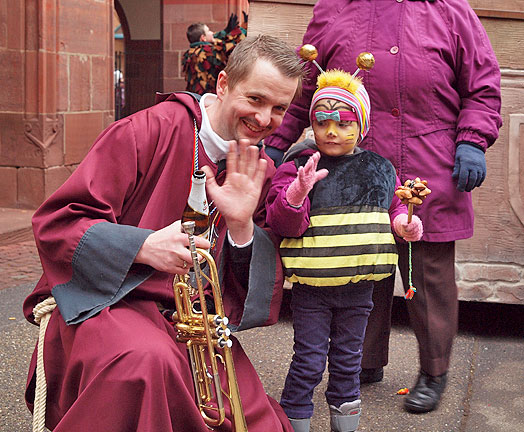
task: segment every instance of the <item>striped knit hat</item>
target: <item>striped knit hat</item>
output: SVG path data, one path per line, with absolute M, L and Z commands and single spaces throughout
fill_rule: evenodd
M 317 89 L 312 98 L 309 114 L 310 120 L 313 123 L 313 109 L 317 102 L 322 99 L 332 99 L 340 101 L 350 106 L 354 111 L 358 119 L 360 127 L 360 135 L 358 143 L 362 141 L 369 131 L 369 118 L 371 109 L 369 96 L 359 77 L 353 77 L 346 71 L 336 70 L 329 70 L 320 74 L 317 80 Z

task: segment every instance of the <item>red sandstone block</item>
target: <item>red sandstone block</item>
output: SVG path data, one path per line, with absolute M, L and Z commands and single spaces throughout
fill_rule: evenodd
M 55 191 L 67 180 L 74 170 L 70 167 L 62 166 L 50 168 L 45 170 L 45 197 L 46 199 Z
M 186 83 L 185 79 L 176 79 L 172 81 L 173 90 L 171 91 L 184 91 L 186 87 Z
M 464 263 L 460 269 L 460 275 L 463 280 L 470 281 L 484 280 L 493 281 L 517 282 L 522 279 L 521 277 L 522 269 L 520 266 L 509 264 L 472 263 Z
M 60 50 L 73 54 L 93 54 L 105 56 L 112 55 L 111 45 L 109 41 L 109 35 L 113 33 L 110 25 L 111 19 L 110 14 L 112 13 L 111 8 L 108 8 L 106 2 L 102 2 L 94 0 L 83 0 L 76 2 L 69 1 L 60 3 L 60 14 L 59 18 L 60 40 L 62 43 Z
M 25 4 L 22 8 L 23 3 L 19 1 L 9 1 L 5 12 L 7 15 L 5 21 L 2 16 L 2 22 L 7 23 L 6 29 L 7 45 L 2 44 L 2 46 L 6 46 L 10 49 L 17 50 L 25 49 Z
M 163 46 L 163 51 L 165 52 L 169 51 L 173 51 L 172 44 L 171 26 L 168 22 L 167 24 L 164 20 L 163 29 L 163 42 L 162 40 Z
M 37 167 L 42 165 L 43 157 L 41 146 L 41 136 L 42 138 L 40 119 L 34 116 L 28 118 L 23 114 L 0 114 L 0 165 L 7 166 L 32 166 Z
M 44 170 L 39 168 L 19 168 L 17 173 L 18 189 L 18 205 L 23 207 L 36 208 L 43 202 L 45 196 L 44 189 L 45 189 L 44 182 Z
M 29 2 L 25 2 L 24 6 L 26 10 L 25 11 L 25 48 L 28 50 L 38 51 L 39 47 L 39 36 L 41 29 L 39 28 L 38 9 L 38 5 L 36 1 L 31 1 Z
M 461 300 L 472 301 L 485 301 L 494 295 L 494 291 L 493 287 L 489 284 L 481 283 L 457 283 L 459 291 L 459 297 Z
M 24 90 L 23 69 L 23 52 L 11 50 L 7 51 L 2 50 L 0 53 L 0 77 L 2 77 L 0 96 L 0 107 L 2 107 L 2 111 L 17 112 L 23 112 L 24 108 L 23 101 Z
M 65 165 L 79 163 L 83 158 L 94 142 L 97 137 L 103 129 L 104 116 L 102 112 L 93 112 L 89 113 L 68 113 L 64 115 L 65 141 Z
M 187 27 L 193 22 L 186 22 L 182 24 L 168 24 L 170 29 L 171 39 L 171 50 L 175 51 L 179 50 L 186 51 L 189 47 L 189 43 L 186 34 Z
M 164 78 L 163 82 L 164 92 L 168 93 L 181 90 L 185 90 L 185 87 L 182 89 L 179 88 L 179 79 L 173 78 Z
M 178 78 L 181 69 L 180 64 L 180 59 L 179 52 L 171 51 L 164 51 L 163 68 L 163 74 L 164 78 Z
M 56 52 L 45 52 L 39 51 L 38 55 L 39 85 L 38 91 L 39 93 L 39 105 L 38 112 L 44 114 L 52 114 L 56 113 L 57 103 L 57 63 L 58 61 Z
M 223 29 L 227 24 L 229 17 L 232 12 L 229 11 L 229 5 L 225 2 L 218 2 L 212 5 L 212 12 L 214 27 L 218 27 L 215 31 Z M 238 17 L 240 24 L 242 21 L 242 16 Z
M 0 26 L 0 49 L 3 49 L 2 50 L 7 48 L 8 40 L 8 29 L 5 25 L 1 25 L 3 26 Z M 8 21 L 7 16 L 7 12 L 6 8 L 0 8 L 0 23 L 4 23 Z
M 115 121 L 115 113 L 113 109 L 102 112 L 103 114 L 103 125 L 102 129 L 104 129 L 108 127 L 109 125 Z
M 38 14 L 39 36 L 39 49 L 51 52 L 55 52 L 56 48 L 59 29 L 57 26 L 57 18 L 61 11 L 62 5 L 58 6 L 58 2 L 54 0 L 38 0 L 39 10 Z
M 512 285 L 509 284 L 507 285 L 502 285 L 497 287 L 497 295 L 501 302 L 505 303 L 524 304 L 524 283 Z
M 187 1 L 179 2 L 179 4 L 169 4 L 164 0 L 163 11 L 163 15 L 164 25 L 173 23 L 178 24 L 184 24 L 189 21 L 190 23 L 201 22 L 207 23 L 212 21 L 213 18 L 212 13 L 212 1 L 204 2 L 192 2 L 189 5 Z M 187 25 L 180 29 L 184 34 L 187 27 Z
M 490 280 L 496 280 L 508 282 L 517 282 L 521 280 L 522 268 L 512 265 L 494 265 L 487 267 L 487 278 Z
M 113 62 L 112 57 L 91 57 L 92 71 L 92 80 L 91 97 L 92 99 L 91 110 L 107 110 L 112 108 L 113 104 Z
M 57 111 L 64 112 L 69 110 L 69 79 L 70 81 L 69 72 L 69 55 L 61 53 L 63 54 L 58 54 L 58 66 L 57 101 Z
M 16 207 L 17 201 L 17 169 L 13 167 L 0 167 L 0 207 L 7 207 L 12 208 Z
M 38 51 L 26 51 L 25 56 L 25 105 L 26 112 L 31 113 L 37 113 L 39 108 L 38 106 L 39 96 L 38 60 Z
M 91 107 L 91 75 L 90 71 L 91 67 L 89 56 L 83 54 L 81 55 L 73 55 L 69 57 L 69 77 L 70 111 L 88 111 Z

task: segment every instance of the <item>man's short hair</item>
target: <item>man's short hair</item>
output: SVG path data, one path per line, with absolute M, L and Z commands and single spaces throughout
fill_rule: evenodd
M 248 36 L 235 47 L 230 56 L 224 70 L 227 75 L 227 84 L 232 89 L 237 83 L 246 78 L 251 71 L 253 66 L 258 59 L 263 59 L 268 61 L 280 71 L 285 76 L 291 78 L 298 78 L 298 82 L 297 91 L 295 97 L 301 94 L 302 86 L 302 82 L 305 75 L 304 63 L 298 56 L 294 50 L 282 40 L 273 36 L 261 34 L 257 36 Z
M 205 24 L 201 22 L 197 22 L 192 24 L 187 28 L 186 35 L 189 42 L 190 43 L 198 42 L 200 39 L 200 37 L 206 33 L 206 24 Z

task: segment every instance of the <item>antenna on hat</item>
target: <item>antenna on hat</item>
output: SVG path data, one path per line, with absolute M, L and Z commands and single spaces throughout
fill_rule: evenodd
M 369 52 L 361 52 L 357 57 L 356 62 L 357 68 L 355 72 L 350 76 L 352 81 L 358 73 L 362 70 L 368 71 L 374 67 L 375 61 L 373 54 Z M 305 44 L 300 48 L 299 53 L 300 57 L 305 60 L 313 63 L 318 69 L 322 74 L 324 71 L 321 67 L 316 61 L 318 54 L 316 47 L 310 44 Z
M 300 48 L 299 53 L 300 57 L 305 60 L 311 62 L 318 68 L 321 73 L 324 73 L 323 69 L 320 66 L 316 61 L 315 59 L 317 58 L 318 54 L 316 47 L 310 44 L 305 44 Z
M 368 52 L 361 52 L 357 57 L 356 61 L 357 67 L 356 71 L 352 74 L 352 79 L 357 75 L 360 70 L 364 70 L 368 71 L 374 67 L 375 61 L 373 54 L 372 54 Z

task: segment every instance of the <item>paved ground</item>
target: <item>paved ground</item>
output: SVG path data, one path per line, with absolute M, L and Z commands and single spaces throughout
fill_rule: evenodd
M 519 432 L 524 430 L 524 306 L 463 303 L 460 310 L 460 331 L 455 342 L 448 386 L 439 409 L 435 412 L 421 415 L 407 414 L 402 408 L 402 396 L 395 395 L 398 389 L 411 386 L 416 378 L 418 367 L 416 341 L 406 321 L 404 300 L 396 299 L 394 309 L 394 326 L 391 340 L 390 361 L 383 382 L 362 387 L 363 413 L 359 431 L 366 432 L 412 431 L 417 432 Z M 25 406 L 23 395 L 28 364 L 37 336 L 37 328 L 27 323 L 21 313 L 21 303 L 40 275 L 40 267 L 29 226 L 30 213 L 0 209 L 0 389 L 0 432 L 23 432 L 31 430 L 31 417 Z M 289 298 L 286 294 L 280 322 L 273 327 L 249 330 L 238 336 L 258 371 L 268 393 L 278 400 L 292 353 L 292 331 L 288 306 Z M 326 382 L 325 376 L 315 393 L 315 413 L 312 424 L 312 432 L 329 432 L 327 407 L 323 398 Z

